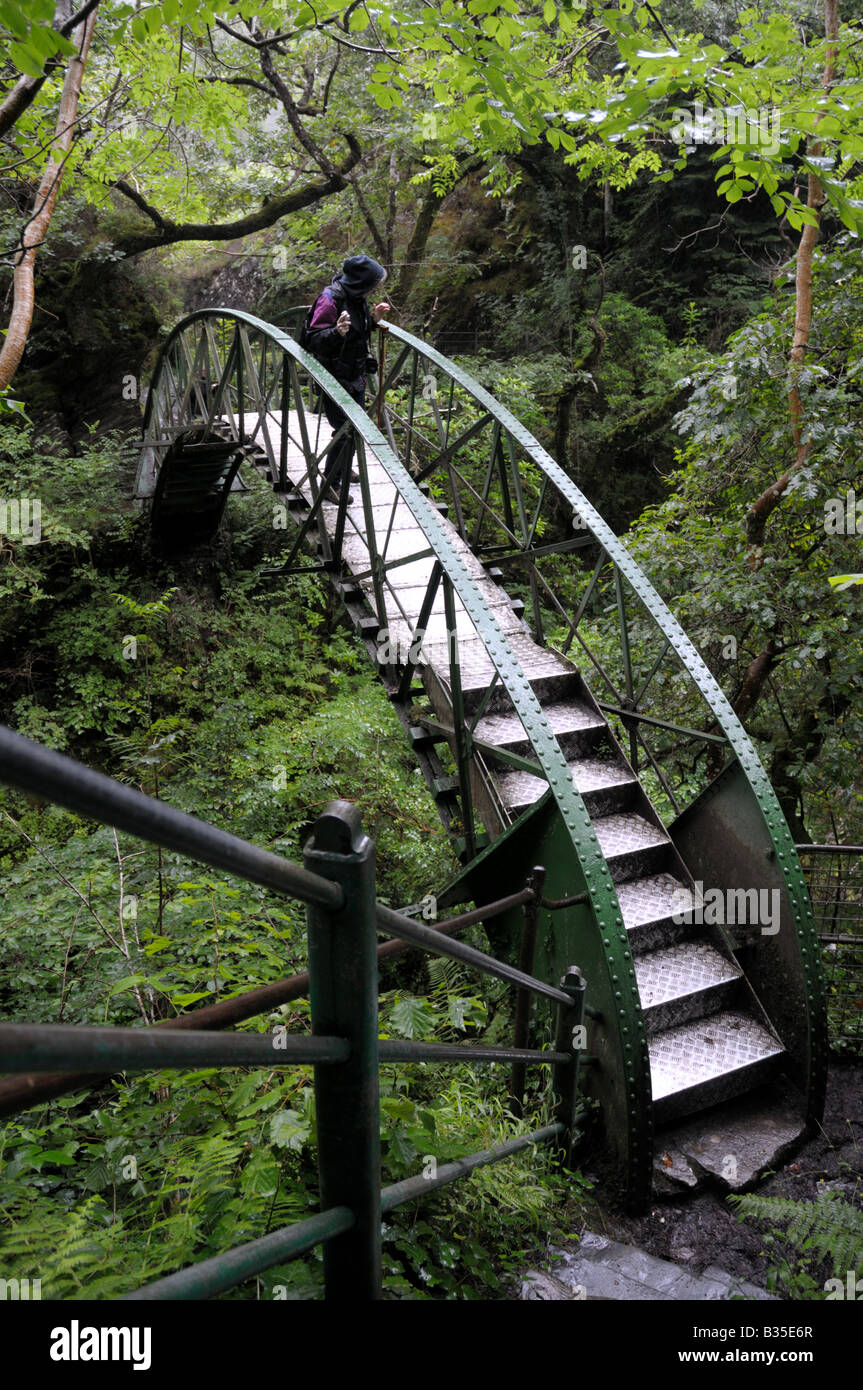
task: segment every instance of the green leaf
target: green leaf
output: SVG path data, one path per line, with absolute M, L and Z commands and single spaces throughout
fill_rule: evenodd
M 272 1197 L 279 1188 L 279 1168 L 277 1160 L 269 1150 L 259 1150 L 254 1155 L 244 1169 L 240 1181 L 241 1189 L 249 1195 L 263 1198 Z
M 2 24 L 19 39 L 25 39 L 28 33 L 29 27 L 19 5 L 8 3 L 3 0 L 0 4 L 0 24 Z
M 425 999 L 414 997 L 405 997 L 397 1002 L 392 1011 L 392 1025 L 394 1030 L 402 1036 L 410 1039 L 417 1038 L 427 1038 L 433 1034 L 435 1022 L 434 1010 Z
M 26 45 L 19 42 L 14 42 L 9 45 L 9 57 L 22 74 L 37 78 L 42 76 L 44 63 L 29 43 Z
M 270 1124 L 270 1141 L 278 1147 L 296 1151 L 300 1151 L 309 1141 L 311 1134 L 311 1123 L 292 1109 L 284 1109 L 272 1117 Z
M 140 974 L 135 974 L 124 978 L 114 983 L 108 991 L 108 996 L 111 997 L 117 994 L 128 991 L 136 987 L 147 983 L 148 977 Z

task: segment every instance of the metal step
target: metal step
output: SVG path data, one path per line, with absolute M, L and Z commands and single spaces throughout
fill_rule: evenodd
M 685 924 L 673 921 L 682 890 L 692 891 L 679 879 L 665 873 L 616 884 L 616 892 L 633 954 L 639 954 L 679 940 L 688 934 Z
M 653 1035 L 697 1018 L 703 1018 L 729 1005 L 743 974 L 740 968 L 724 957 L 714 947 L 703 941 L 688 941 L 679 944 L 658 949 L 637 958 L 635 962 L 636 979 L 648 1034 Z
M 574 668 L 563 658 L 536 645 L 518 624 L 518 630 L 507 633 L 507 639 L 541 705 L 549 704 L 566 698 L 575 683 L 580 689 L 581 680 Z M 468 713 L 474 712 L 481 704 L 495 673 L 493 665 L 479 640 L 474 651 L 466 644 L 460 645 L 459 658 L 465 708 Z M 505 690 L 498 684 L 493 691 L 484 713 L 512 712 L 512 704 Z
M 553 701 L 543 706 L 543 714 L 556 737 L 565 756 L 588 755 L 600 744 L 607 741 L 608 730 L 605 719 L 577 698 L 564 701 Z M 517 714 L 510 712 L 483 716 L 474 731 L 477 738 L 524 756 L 531 756 L 531 743 Z
M 600 817 L 594 821 L 594 827 L 600 847 L 607 861 L 612 879 L 616 883 L 647 875 L 662 868 L 671 851 L 671 841 L 665 832 L 634 811 Z
M 724 1010 L 711 1017 L 670 1029 L 652 1038 L 649 1043 L 651 1078 L 655 1120 L 658 1124 L 677 1116 L 688 1115 L 748 1090 L 778 1070 L 785 1052 L 780 1041 L 759 1022 L 747 1014 L 734 1010 Z
M 484 565 L 444 519 L 454 549 L 477 586 L 477 597 L 498 622 L 555 735 L 586 806 L 614 882 L 631 947 L 650 1051 L 654 1114 L 657 1123 L 693 1115 L 761 1084 L 781 1069 L 784 1051 L 768 1026 L 746 1010 L 754 1008 L 742 970 L 713 943 L 681 919 L 681 894 L 692 887 L 682 862 L 572 660 L 535 642 L 520 620 L 521 599 L 513 601 L 504 587 L 510 576 L 490 560 Z M 386 623 L 391 643 L 408 651 L 436 562 L 424 534 L 373 455 L 368 455 L 371 518 L 382 552 Z M 454 599 L 460 684 L 467 719 L 483 708 L 474 735 L 487 745 L 531 758 L 531 742 L 460 599 Z M 501 805 L 514 817 L 533 806 L 547 791 L 546 780 L 483 754 L 493 785 L 477 770 L 480 815 L 496 817 L 491 833 L 500 833 Z M 451 641 L 440 588 L 428 617 L 418 672 L 436 718 L 449 728 L 453 717 L 449 696 Z M 374 658 L 374 630 L 359 603 L 371 593 L 369 550 L 363 533 L 368 519 L 356 484 L 344 540 L 344 596 L 358 611 L 359 627 Z M 410 690 L 396 705 L 447 824 L 459 815 L 458 782 L 435 756 L 435 740 L 417 721 Z M 308 483 L 299 484 L 304 464 L 290 452 L 287 466 L 296 486 L 310 500 Z M 327 502 L 322 509 L 323 522 L 332 535 L 338 510 Z
M 602 815 L 621 810 L 628 804 L 640 785 L 630 770 L 618 762 L 593 758 L 569 763 L 574 783 L 582 797 L 590 815 Z M 544 779 L 520 770 L 494 773 L 494 781 L 503 802 L 513 814 L 519 814 L 533 804 L 546 791 L 548 784 Z

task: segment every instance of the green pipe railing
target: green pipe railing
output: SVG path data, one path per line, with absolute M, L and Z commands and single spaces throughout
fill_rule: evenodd
M 361 829 L 359 811 L 351 802 L 333 801 L 324 810 L 304 851 L 304 867 L 294 865 L 0 727 L 0 780 L 71 809 L 305 902 L 307 910 L 312 1037 L 228 1032 L 0 1023 L 0 1068 L 13 1073 L 41 1073 L 62 1066 L 83 1070 L 72 1082 L 91 1086 L 113 1071 L 212 1066 L 314 1066 L 320 1214 L 200 1262 L 124 1296 L 133 1300 L 214 1298 L 263 1271 L 323 1245 L 325 1299 L 378 1299 L 382 1296 L 381 1217 L 385 1212 L 536 1144 L 558 1140 L 564 1163 L 571 1161 L 580 1059 L 573 1038 L 582 1034 L 586 987 L 578 968 L 570 967 L 559 989 L 414 922 L 375 900 L 375 847 Z M 379 1063 L 511 1063 L 552 1068 L 556 1120 L 550 1125 L 443 1166 L 433 1178 L 415 1177 L 381 1190 Z M 452 1045 L 378 1039 L 378 933 L 379 929 L 426 950 L 449 956 L 557 1004 L 557 1031 L 554 1051 Z M 512 896 L 482 909 L 483 920 L 512 907 Z M 38 1094 L 23 1092 L 19 1097 L 21 1109 L 38 1102 Z M 535 895 L 527 888 L 515 896 L 525 904 Z

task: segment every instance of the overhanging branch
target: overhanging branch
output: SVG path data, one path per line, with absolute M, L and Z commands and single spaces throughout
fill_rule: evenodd
M 208 242 L 231 241 L 268 228 L 285 216 L 309 206 L 341 190 L 346 184 L 348 175 L 361 159 L 362 153 L 358 142 L 352 134 L 344 132 L 350 153 L 340 166 L 334 169 L 334 176 L 310 181 L 300 188 L 271 200 L 253 214 L 227 223 L 177 223 L 164 217 L 138 195 L 131 198 L 156 224 L 156 232 L 135 234 L 117 240 L 116 247 L 127 256 L 134 256 L 146 251 L 184 241 L 204 241 Z M 117 191 L 130 195 L 118 182 Z

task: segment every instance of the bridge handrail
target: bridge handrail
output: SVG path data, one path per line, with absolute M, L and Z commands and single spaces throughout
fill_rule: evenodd
M 293 362 L 298 362 L 347 415 L 359 442 L 361 457 L 365 446 L 374 453 L 418 524 L 481 639 L 500 679 L 530 739 L 535 756 L 568 831 L 584 878 L 575 888 L 586 892 L 589 908 L 605 943 L 608 971 L 618 977 L 619 1030 L 628 1058 L 627 1093 L 634 1107 L 643 1104 L 650 1091 L 649 1055 L 628 935 L 591 818 L 572 777 L 567 761 L 524 671 L 505 634 L 487 604 L 435 507 L 423 493 L 377 425 L 320 363 L 283 331 L 244 311 L 214 308 L 199 310 L 178 322 L 164 343 L 155 369 L 144 424 L 146 438 L 162 368 L 175 341 L 187 327 L 201 320 L 222 318 L 235 324 L 236 334 L 249 327 L 265 336 Z
M 730 747 L 755 798 L 781 866 L 792 908 L 794 925 L 805 968 L 817 968 L 818 950 L 813 916 L 805 879 L 789 827 L 774 791 L 751 740 L 719 684 L 662 597 L 590 501 L 529 430 L 477 380 L 430 345 L 396 325 L 386 321 L 381 326 L 388 335 L 440 369 L 477 402 L 490 417 L 506 430 L 578 517 L 627 581 L 698 689 Z
M 305 851 L 306 866 L 299 866 L 0 726 L 0 781 L 307 904 L 313 1037 L 288 1036 L 284 1028 L 269 1035 L 74 1025 L 0 1024 L 0 1068 L 13 1073 L 45 1072 L 61 1064 L 84 1068 L 78 1083 L 94 1085 L 102 1072 L 222 1065 L 284 1067 L 314 1064 L 322 1213 L 156 1281 L 124 1297 L 133 1300 L 208 1298 L 324 1242 L 325 1297 L 381 1297 L 381 1214 L 466 1175 L 476 1167 L 501 1160 L 538 1143 L 559 1139 L 568 1157 L 572 1150 L 580 1058 L 572 1032 L 583 1023 L 586 984 L 574 966 L 559 989 L 417 924 L 375 901 L 374 845 L 362 832 L 358 810 L 352 803 L 333 801 L 322 811 Z M 380 1190 L 380 1120 L 377 1071 L 381 1062 L 432 1062 L 480 1064 L 508 1062 L 553 1068 L 557 1118 L 552 1124 L 444 1166 L 432 1179 L 407 1180 Z M 558 1003 L 556 1050 L 448 1045 L 377 1039 L 377 930 L 399 931 L 403 938 Z M 34 1087 L 22 1091 L 23 1108 L 39 1101 Z M 490 904 L 482 916 L 492 917 L 505 906 Z M 535 896 L 528 888 L 520 896 L 525 903 Z
M 342 389 L 321 364 L 282 331 L 243 311 L 203 309 L 179 323 L 162 351 L 147 408 L 158 395 L 159 372 L 177 338 L 199 320 L 222 320 L 225 335 L 234 334 L 237 374 L 226 407 L 233 423 L 233 399 L 237 402 L 240 438 L 245 427 L 248 374 L 255 369 L 248 334 L 262 335 L 260 378 L 255 385 L 260 422 L 275 389 L 268 354 L 274 347 L 282 356 L 282 380 L 297 391 L 297 365 L 341 407 L 357 440 L 376 614 L 386 621 L 382 585 L 383 563 L 374 552 L 373 522 L 364 466 L 366 450 L 372 451 L 421 530 L 439 566 L 450 611 L 456 594 L 481 640 L 530 742 L 534 767 L 525 767 L 546 782 L 571 841 L 580 880 L 572 888 L 585 892 L 594 929 L 602 943 L 609 998 L 613 998 L 624 1065 L 623 1087 L 630 1116 L 649 1108 L 650 1068 L 647 1041 L 636 982 L 633 956 L 610 871 L 560 745 L 513 648 L 433 503 L 424 496 L 396 446 L 389 416 L 382 417 L 388 436 Z M 629 583 L 710 711 L 732 753 L 766 830 L 765 839 L 782 874 L 799 963 L 814 999 L 822 989 L 817 942 L 805 880 L 785 818 L 751 742 L 722 690 L 669 608 L 598 512 L 534 437 L 486 389 L 432 347 L 392 323 L 382 323 L 383 340 L 400 344 L 397 366 L 381 372 L 379 419 L 384 394 L 398 377 L 400 363 L 414 353 L 412 394 L 420 358 L 438 368 L 477 402 L 495 428 L 498 442 L 505 433 L 513 475 L 517 479 L 515 446 L 573 512 L 614 566 L 623 657 L 630 664 L 623 581 Z M 652 1137 L 638 1138 L 642 1179 L 649 1180 Z M 451 445 L 439 423 L 444 462 L 463 441 Z M 342 506 L 335 541 L 337 551 L 346 511 Z M 462 748 L 458 756 L 461 782 L 467 756 Z M 198 360 L 184 342 L 186 366 Z M 526 519 L 522 518 L 525 547 L 531 544 Z M 313 521 L 314 506 L 301 531 L 301 539 Z M 482 420 L 465 433 L 465 439 L 485 426 Z M 628 716 L 632 743 L 634 724 L 642 715 Z M 290 398 L 284 388 L 282 420 Z M 220 392 L 229 373 L 229 362 L 220 380 Z M 473 756 L 484 757 L 481 744 Z

